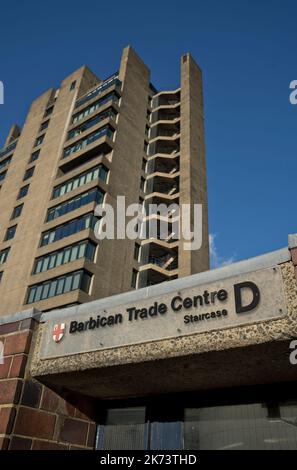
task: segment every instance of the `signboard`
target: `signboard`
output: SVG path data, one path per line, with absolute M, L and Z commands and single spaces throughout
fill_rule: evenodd
M 283 284 L 280 268 L 274 267 L 236 276 L 162 295 L 147 298 L 128 305 L 121 305 L 104 310 L 95 310 L 92 302 L 88 312 L 70 317 L 63 317 L 63 309 L 59 320 L 49 321 L 45 324 L 41 344 L 40 355 L 41 359 L 53 358 L 94 351 L 196 334 L 265 321 L 282 317 L 286 315 L 286 308 L 283 291 Z

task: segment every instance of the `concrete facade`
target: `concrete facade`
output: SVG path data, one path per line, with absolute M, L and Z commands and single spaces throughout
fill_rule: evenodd
M 290 235 L 288 248 L 214 270 L 131 292 L 117 295 L 78 306 L 43 313 L 34 309 L 0 318 L 0 339 L 4 344 L 4 364 L 0 366 L 0 414 L 1 418 L 0 441 L 3 449 L 52 449 L 95 448 L 95 430 L 105 404 L 111 401 L 176 396 L 180 394 L 206 392 L 218 401 L 224 389 L 237 391 L 238 398 L 248 389 L 269 386 L 269 390 L 282 390 L 282 394 L 294 391 L 296 382 L 296 366 L 290 362 L 291 341 L 297 339 L 297 237 Z M 284 304 L 278 318 L 269 318 L 272 308 L 268 297 L 262 297 L 261 308 L 268 318 L 259 317 L 256 308 L 253 321 L 248 320 L 246 324 L 210 327 L 208 331 L 204 331 L 146 342 L 55 358 L 41 359 L 40 349 L 43 332 L 52 321 L 60 324 L 72 316 L 79 319 L 86 313 L 94 315 L 102 309 L 107 312 L 112 308 L 147 300 L 152 301 L 194 287 L 215 283 L 222 285 L 236 276 L 243 276 L 256 279 L 257 275 L 266 270 L 280 270 L 279 288 Z
M 85 66 L 79 69 L 63 80 L 59 89 L 47 91 L 33 102 L 22 129 L 13 125 L 0 154 L 0 175 L 1 181 L 0 204 L 0 252 L 10 251 L 0 266 L 2 277 L 0 285 L 1 304 L 0 315 L 6 315 L 32 306 L 44 310 L 82 303 L 145 286 L 203 271 L 209 269 L 205 160 L 201 71 L 189 55 L 183 56 L 181 63 L 181 82 L 179 90 L 159 92 L 150 84 L 150 71 L 130 46 L 123 51 L 118 72 L 108 79 L 102 81 Z M 201 250 L 184 252 L 182 241 L 138 240 L 139 252 L 136 260 L 134 240 L 104 240 L 98 243 L 90 227 L 43 246 L 41 242 L 42 235 L 47 232 L 93 212 L 96 205 L 94 201 L 47 221 L 48 211 L 96 187 L 105 193 L 104 201 L 115 207 L 117 195 L 126 196 L 126 204 L 137 203 L 141 200 L 159 202 L 204 203 L 203 244 Z M 92 259 L 82 255 L 65 263 L 35 273 L 36 260 L 56 252 L 58 257 L 61 250 L 87 240 L 92 241 L 97 247 Z M 92 277 L 88 288 L 67 289 L 64 293 L 48 297 L 51 288 L 47 286 L 40 297 L 37 291 L 40 285 L 82 270 Z M 109 172 L 106 180 L 98 177 L 53 198 L 53 189 L 75 178 L 102 164 Z M 30 286 L 36 286 L 36 296 L 28 299 Z M 28 185 L 27 194 L 20 198 L 20 190 Z M 108 129 L 101 137 L 91 137 L 103 129 Z M 83 113 L 95 104 L 89 113 Z M 68 149 L 76 145 L 72 152 Z M 132 284 L 133 270 L 135 279 Z M 87 143 L 80 143 L 89 138 Z

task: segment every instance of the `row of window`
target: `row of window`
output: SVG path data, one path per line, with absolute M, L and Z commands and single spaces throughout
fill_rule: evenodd
M 26 303 L 29 304 L 43 300 L 79 289 L 83 290 L 84 292 L 89 293 L 91 280 L 92 276 L 87 272 L 83 270 L 75 271 L 66 275 L 49 280 L 42 283 L 31 286 L 28 290 L 27 300 Z
M 102 83 L 97 87 L 76 102 L 75 107 L 76 108 L 80 106 L 86 102 L 92 99 L 99 94 L 100 94 L 107 89 L 112 86 L 115 85 L 118 87 L 122 86 L 121 85 L 121 81 L 116 76 L 113 77 L 107 80 Z
M 78 122 L 94 112 L 101 107 L 107 103 L 111 101 L 115 103 L 118 103 L 119 99 L 117 95 L 113 92 L 98 100 L 91 105 L 87 107 L 82 111 L 74 115 L 72 119 L 72 124 Z
M 76 260 L 84 257 L 93 262 L 95 256 L 96 246 L 93 242 L 87 240 L 82 242 L 69 246 L 46 255 L 38 258 L 36 260 L 33 272 L 34 274 L 41 273 Z M 1 259 L 1 252 L 0 254 L 0 261 Z
M 5 168 L 10 164 L 12 157 L 11 155 L 10 157 L 9 157 L 1 162 L 0 165 L 0 171 Z
M 90 213 L 70 221 L 64 224 L 58 226 L 51 230 L 47 231 L 42 234 L 41 241 L 41 246 L 47 245 L 74 234 L 89 228 L 94 229 L 95 225 L 98 220 L 92 213 Z
M 11 153 L 16 147 L 18 142 L 17 140 L 15 141 L 14 142 L 10 144 L 0 152 L 0 158 L 1 158 L 8 154 L 9 153 Z
M 104 126 L 103 128 L 98 130 L 98 131 L 92 133 L 87 137 L 66 148 L 64 151 L 63 158 L 67 157 L 81 150 L 92 143 L 105 135 L 111 138 L 113 137 L 113 129 L 112 129 L 108 126 Z
M 53 193 L 52 199 L 59 197 L 94 180 L 98 178 L 105 182 L 107 181 L 108 169 L 103 165 L 99 165 L 77 176 L 54 188 Z
M 97 115 L 93 118 L 85 122 L 84 123 L 68 132 L 67 140 L 71 139 L 76 137 L 90 128 L 94 126 L 103 120 L 108 118 L 110 117 L 114 119 L 116 118 L 117 113 L 111 108 L 109 108 L 109 109 Z
M 47 215 L 46 222 L 51 221 L 66 214 L 79 208 L 92 202 L 96 202 L 99 204 L 103 202 L 104 192 L 97 188 L 94 188 L 88 191 L 68 200 L 65 202 L 54 207 L 49 209 Z

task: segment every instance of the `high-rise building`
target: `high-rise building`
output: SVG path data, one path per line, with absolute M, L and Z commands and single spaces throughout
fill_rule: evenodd
M 81 303 L 203 271 L 209 269 L 203 102 L 201 71 L 189 54 L 182 55 L 180 85 L 175 90 L 157 91 L 151 83 L 149 70 L 130 46 L 123 50 L 119 71 L 102 81 L 85 65 L 63 80 L 59 89 L 49 89 L 32 103 L 22 129 L 15 125 L 11 128 L 4 147 L 0 152 L 0 276 L 1 316 L 34 306 L 43 311 Z M 103 202 L 116 208 L 117 196 L 125 196 L 127 205 L 134 203 L 147 204 L 152 203 L 203 204 L 203 244 L 199 250 L 185 250 L 182 238 L 176 241 L 169 232 L 167 239 L 152 238 L 132 240 L 128 238 L 98 241 L 93 230 L 97 220 L 94 210 L 97 204 Z M 169 228 L 173 219 L 169 217 Z

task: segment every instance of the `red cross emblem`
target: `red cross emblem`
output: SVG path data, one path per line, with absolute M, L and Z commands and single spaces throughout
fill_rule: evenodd
M 54 325 L 53 334 L 53 340 L 58 343 L 59 342 L 60 342 L 64 335 L 65 329 L 65 323 L 60 323 L 62 324 L 58 324 Z

